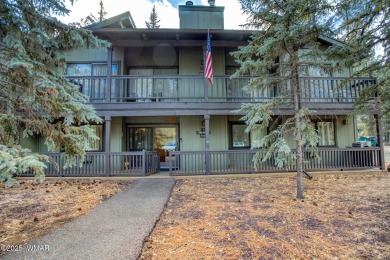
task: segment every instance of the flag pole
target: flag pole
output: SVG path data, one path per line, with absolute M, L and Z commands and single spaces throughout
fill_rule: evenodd
M 203 51 L 203 64 L 204 68 L 203 69 L 204 87 L 204 100 L 207 101 L 208 101 L 208 84 L 206 76 L 207 70 L 206 72 L 207 64 L 207 40 L 206 41 L 206 47 Z M 207 29 L 207 39 L 210 39 L 209 38 L 209 29 Z
M 209 33 L 209 29 L 208 28 L 207 39 L 206 47 L 205 72 L 205 77 L 208 78 L 209 81 L 212 86 L 213 84 L 213 71 L 212 60 L 211 45 L 211 41 Z
M 204 115 L 205 127 L 205 175 L 209 175 L 211 171 L 211 167 L 210 162 L 211 162 L 210 143 L 210 116 L 208 112 Z M 205 99 L 207 102 L 208 98 L 208 94 L 209 78 L 207 78 L 208 59 L 207 55 L 209 55 L 208 52 L 208 46 L 210 43 L 209 33 L 209 29 L 207 29 L 207 36 L 206 49 L 204 53 L 205 54 L 204 59 L 205 57 L 204 64 L 204 74 L 205 94 Z

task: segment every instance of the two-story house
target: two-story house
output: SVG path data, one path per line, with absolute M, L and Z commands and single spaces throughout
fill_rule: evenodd
M 196 174 L 280 171 L 271 160 L 254 169 L 252 160 L 259 139 L 264 135 L 266 130 L 253 130 L 249 133 L 245 133 L 246 125 L 234 111 L 240 108 L 243 102 L 265 102 L 278 93 L 277 89 L 247 93 L 242 88 L 252 76 L 229 79 L 239 66 L 229 53 L 246 44 L 253 32 L 246 30 L 224 30 L 224 7 L 214 6 L 197 6 L 188 1 L 185 5 L 179 5 L 180 29 L 137 29 L 129 12 L 111 18 L 88 27 L 95 35 L 110 42 L 112 46 L 108 49 L 79 49 L 66 52 L 68 78 L 86 95 L 98 114 L 104 119 L 104 124 L 92 126 L 101 140 L 92 142 L 83 166 L 56 172 L 50 166 L 47 170 L 47 175 L 123 175 L 148 174 L 168 169 L 173 174 Z M 350 71 L 335 72 L 306 67 L 306 74 L 300 80 L 309 87 L 301 94 L 304 105 L 315 110 L 315 123 L 320 139 L 318 144 L 321 161 L 306 157 L 308 170 L 344 169 L 384 167 L 383 152 L 380 147 L 352 148 L 352 143 L 357 140 L 356 121 L 347 117 L 353 108 L 353 103 L 365 85 L 373 83 L 376 79 L 348 79 Z M 211 38 L 214 81 L 212 85 L 204 77 L 204 59 L 208 30 Z M 24 140 L 25 145 L 41 152 L 47 152 L 42 140 Z M 318 40 L 324 47 L 342 43 L 322 35 Z M 291 116 L 292 112 L 287 108 L 280 107 L 275 115 Z M 50 154 L 62 166 L 61 154 Z M 290 142 L 293 147 L 294 141 L 292 136 Z

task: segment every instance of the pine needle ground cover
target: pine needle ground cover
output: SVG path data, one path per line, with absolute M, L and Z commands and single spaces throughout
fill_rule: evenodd
M 345 175 L 327 175 L 304 181 L 305 200 L 295 200 L 296 182 L 294 177 L 276 178 L 230 178 L 178 180 L 168 204 L 154 230 L 144 245 L 141 259 L 390 259 L 390 174 Z
M 129 182 L 120 181 L 80 180 L 59 180 L 47 180 L 41 184 L 34 181 L 22 180 L 19 186 L 14 186 L 10 188 L 0 187 L 0 244 L 2 249 L 9 247 L 14 247 L 25 244 L 29 241 L 39 237 L 86 213 L 103 201 L 125 188 Z M 0 251 L 0 254 L 5 252 Z

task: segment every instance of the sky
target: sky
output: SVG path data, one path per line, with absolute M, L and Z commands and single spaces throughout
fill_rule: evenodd
M 103 0 L 103 5 L 107 13 L 106 18 L 109 18 L 122 13 L 129 11 L 135 23 L 137 28 L 145 28 L 145 21 L 149 20 L 150 13 L 154 5 L 160 21 L 160 28 L 178 28 L 179 26 L 178 5 L 185 5 L 186 0 Z M 99 0 L 75 0 L 73 6 L 67 0 L 67 6 L 71 11 L 70 15 L 65 17 L 60 17 L 60 20 L 66 23 L 73 22 L 80 22 L 81 18 L 84 18 L 92 13 L 96 18 L 98 12 L 100 9 Z M 215 6 L 225 6 L 225 20 L 225 29 L 241 29 L 240 25 L 246 23 L 246 16 L 242 15 L 241 6 L 237 0 L 215 0 Z M 207 0 L 192 0 L 195 5 L 204 5 L 208 6 Z

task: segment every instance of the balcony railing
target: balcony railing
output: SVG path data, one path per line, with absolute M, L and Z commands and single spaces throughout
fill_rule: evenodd
M 290 81 L 283 81 L 275 84 L 271 87 L 260 90 L 254 90 L 250 92 L 244 91 L 243 88 L 249 81 L 252 77 L 243 77 L 232 79 L 228 76 L 214 76 L 214 85 L 210 85 L 201 75 L 184 76 L 186 75 L 167 75 L 137 76 L 128 75 L 126 76 L 111 76 L 111 88 L 107 90 L 107 77 L 68 77 L 71 82 L 79 86 L 81 92 L 88 96 L 91 103 L 118 102 L 241 102 L 265 102 L 276 96 L 290 90 Z M 303 102 L 327 102 L 350 103 L 355 101 L 366 87 L 376 83 L 375 79 L 369 78 L 301 77 L 299 81 L 301 90 L 301 97 Z M 275 78 L 270 80 L 276 81 L 279 79 Z

